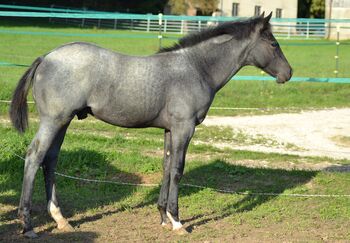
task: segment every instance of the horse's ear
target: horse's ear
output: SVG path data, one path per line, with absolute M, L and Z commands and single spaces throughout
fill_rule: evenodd
M 262 20 L 264 18 L 265 12 L 264 10 L 263 13 L 259 16 Z
M 270 14 L 268 16 L 264 18 L 264 22 L 267 23 L 269 22 L 272 16 L 272 12 L 270 12 Z

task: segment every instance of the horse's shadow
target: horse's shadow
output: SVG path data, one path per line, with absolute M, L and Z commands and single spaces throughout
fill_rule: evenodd
M 230 164 L 220 160 L 216 160 L 197 166 L 193 166 L 189 163 L 181 183 L 186 183 L 242 192 L 253 193 L 248 195 L 242 195 L 232 203 L 224 205 L 218 212 L 205 213 L 197 215 L 192 215 L 187 212 L 188 217 L 183 220 L 190 232 L 195 226 L 203 225 L 212 220 L 219 220 L 238 212 L 249 211 L 267 202 L 285 191 L 307 183 L 318 173 L 314 171 L 304 171 L 262 168 L 252 168 Z M 117 186 L 109 184 L 101 184 L 89 183 L 81 181 L 69 180 L 56 176 L 59 200 L 64 215 L 70 218 L 81 212 L 82 216 L 70 221 L 75 228 L 80 224 L 95 221 L 105 216 L 124 211 L 123 207 L 115 209 L 107 208 L 101 212 L 91 215 L 82 215 L 88 210 L 120 201 L 134 193 L 136 187 L 126 186 Z M 127 173 L 115 168 L 99 152 L 88 150 L 79 150 L 71 152 L 63 150 L 60 155 L 60 165 L 58 170 L 66 174 L 75 175 L 81 174 L 88 178 L 101 179 L 119 180 L 135 183 L 141 183 L 141 178 L 135 174 Z M 0 235 L 0 240 L 5 233 L 10 236 L 18 233 L 21 228 L 17 219 L 17 205 L 19 200 L 21 188 L 21 179 L 23 175 L 23 162 L 14 156 L 4 161 L 0 161 L 1 173 L 5 179 L 0 182 L 0 190 L 10 192 L 0 195 L 0 203 L 13 208 L 1 214 Z M 41 226 L 53 221 L 46 213 L 46 203 L 43 183 L 42 172 L 38 171 L 33 200 L 33 205 L 38 205 L 32 209 L 34 225 Z M 155 205 L 159 194 L 159 187 L 154 187 L 145 197 L 143 201 L 136 205 L 127 208 L 131 209 L 151 205 Z M 203 189 L 185 186 L 181 186 L 180 197 L 190 196 L 198 193 Z M 96 168 L 107 171 L 109 175 L 115 174 L 113 178 L 103 178 L 96 172 Z M 277 194 L 268 196 L 253 194 L 257 192 L 272 192 Z M 55 226 L 51 224 L 42 231 L 51 231 Z M 82 168 L 76 165 L 75 161 L 86 166 Z M 69 191 L 62 189 L 68 187 Z
M 286 191 L 305 184 L 315 177 L 318 172 L 314 171 L 288 170 L 282 169 L 260 168 L 254 168 L 238 165 L 233 165 L 220 160 L 215 160 L 210 163 L 190 169 L 183 175 L 182 184 L 191 184 L 205 186 L 211 188 L 222 189 L 227 191 L 242 192 L 245 194 L 239 195 L 240 199 L 236 200 L 232 203 L 222 207 L 219 211 L 213 212 L 206 214 L 193 215 L 181 221 L 186 225 L 188 231 L 192 231 L 193 228 L 207 223 L 207 222 L 220 220 L 233 214 L 252 210 L 256 207 L 265 203 Z M 198 193 L 204 189 L 185 186 L 181 186 L 180 197 L 183 197 Z M 156 199 L 159 191 L 155 189 L 148 196 L 149 202 L 156 203 Z M 271 193 L 274 195 L 263 195 L 260 193 Z M 181 204 L 180 209 L 181 212 Z
M 85 181 L 66 179 L 56 174 L 56 181 L 57 193 L 61 208 L 64 215 L 69 218 L 77 214 L 82 213 L 81 217 L 70 221 L 72 225 L 76 227 L 83 223 L 94 221 L 111 214 L 125 210 L 122 208 L 106 211 L 103 213 L 91 215 L 83 215 L 87 210 L 107 205 L 121 200 L 133 194 L 136 187 L 126 186 L 121 187 L 110 184 L 100 183 L 90 183 Z M 121 171 L 110 164 L 105 157 L 96 151 L 80 149 L 75 151 L 61 151 L 57 170 L 65 174 L 103 180 L 109 180 L 124 181 L 134 183 L 141 183 L 140 177 L 134 174 Z M 11 239 L 20 233 L 21 227 L 19 220 L 17 220 L 17 208 L 20 196 L 22 183 L 24 161 L 15 156 L 13 156 L 5 160 L 0 160 L 0 178 L 5 178 L 0 181 L 0 189 L 3 193 L 0 194 L 0 203 L 10 209 L 0 214 L 0 239 Z M 33 198 L 32 216 L 33 224 L 40 227 L 50 223 L 43 231 L 46 232 L 54 229 L 53 221 L 48 215 L 46 211 L 46 204 L 43 174 L 40 168 L 36 176 Z M 101 175 L 101 171 L 106 171 L 106 174 Z M 109 178 L 112 174 L 114 178 Z

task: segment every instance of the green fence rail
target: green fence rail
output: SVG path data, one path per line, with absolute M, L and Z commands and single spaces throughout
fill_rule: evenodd
M 109 12 L 98 11 L 94 11 L 83 9 L 78 9 L 62 8 L 58 8 L 53 5 L 51 6 L 53 7 L 38 7 L 30 6 L 14 5 L 0 4 L 0 9 L 7 9 L 26 10 L 37 11 L 50 12 L 54 12 L 73 13 L 107 13 Z
M 333 83 L 337 83 L 350 84 L 350 78 L 320 78 L 300 77 L 291 77 L 293 78 L 289 81 L 296 82 L 312 82 Z M 231 80 L 244 81 L 273 81 L 276 79 L 270 76 L 242 76 L 236 75 L 238 76 L 234 76 Z M 30 67 L 30 65 L 26 64 L 20 64 L 4 62 L 0 61 L 0 66 L 6 67 L 10 66 L 15 67 Z
M 28 6 L 14 5 L 0 4 L 0 9 L 32 10 L 32 12 L 4 11 L 0 11 L 0 16 L 13 17 L 40 17 L 73 18 L 86 18 L 109 19 L 145 19 L 143 20 L 152 19 L 159 19 L 158 15 L 146 14 L 129 14 L 108 12 L 100 11 L 96 11 L 80 9 L 67 9 L 51 7 L 38 7 Z M 161 17 L 165 20 L 179 20 L 196 21 L 200 20 L 205 21 L 226 21 L 230 20 L 239 19 L 237 17 L 213 16 L 182 16 L 168 15 L 164 15 Z M 350 23 L 350 19 L 320 19 L 298 18 L 275 18 L 271 21 L 278 22 L 309 22 L 310 20 L 314 23 Z M 33 11 L 45 11 L 43 12 L 35 12 Z
M 23 17 L 63 19 L 79 19 L 83 20 L 87 19 L 104 20 L 122 20 L 126 21 L 131 20 L 142 21 L 146 21 L 147 31 L 152 30 L 152 24 L 158 29 L 158 23 L 169 21 L 197 21 L 198 23 L 195 28 L 201 28 L 200 21 L 206 22 L 230 21 L 238 19 L 237 17 L 224 17 L 220 16 L 216 17 L 208 16 L 183 16 L 163 15 L 141 14 L 132 14 L 116 13 L 86 10 L 72 9 L 36 7 L 11 5 L 0 4 L 0 17 Z M 128 34 L 118 33 L 114 34 L 108 33 L 98 33 L 94 34 L 88 33 L 77 33 L 38 31 L 25 31 L 4 29 L 0 29 L 0 33 L 5 34 L 32 35 L 70 36 L 92 37 L 113 38 L 159 38 L 159 37 L 176 40 L 180 37 L 149 34 Z M 273 22 L 284 24 L 283 22 L 287 23 L 292 22 L 298 25 L 291 27 L 300 29 L 300 26 L 310 28 L 314 28 L 317 32 L 320 25 L 324 29 L 328 23 L 342 23 L 345 27 L 350 24 L 350 19 L 318 19 L 290 18 L 272 19 Z M 299 77 L 293 77 L 291 81 L 298 82 L 317 82 L 340 83 L 350 83 L 350 78 L 321 78 Z M 281 43 L 281 45 L 292 46 L 310 46 L 337 45 L 337 50 L 340 45 L 350 45 L 350 42 L 341 43 L 338 41 L 333 43 L 332 42 L 324 43 L 319 42 L 299 43 Z M 252 80 L 267 81 L 274 80 L 274 78 L 266 76 L 235 76 L 233 80 Z M 28 64 L 19 64 L 4 62 L 0 62 L 0 66 L 28 67 Z M 22 11 L 1 11 L 10 9 Z M 299 23 L 305 23 L 309 24 L 299 26 Z M 165 26 L 162 27 L 164 31 Z M 335 73 L 337 76 L 337 69 Z
M 99 12 L 69 12 L 35 12 L 13 11 L 0 11 L 0 17 L 28 17 L 51 18 L 60 18 L 93 19 L 123 19 L 146 20 L 158 20 L 160 15 L 146 14 L 127 14 L 121 13 Z M 238 17 L 212 16 L 184 16 L 166 15 L 162 15 L 162 20 L 183 21 L 230 21 L 239 19 L 243 19 Z M 270 21 L 275 22 L 301 22 L 324 23 L 350 23 L 350 19 L 316 19 L 294 18 L 274 18 Z

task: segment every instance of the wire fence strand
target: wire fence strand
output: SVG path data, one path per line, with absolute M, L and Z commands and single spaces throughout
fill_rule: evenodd
M 256 192 L 238 191 L 226 189 L 219 189 L 212 187 L 193 184 L 187 183 L 181 183 L 180 186 L 191 188 L 195 188 L 203 190 L 210 190 L 221 193 L 250 196 L 259 196 L 274 197 L 278 196 L 289 197 L 312 198 L 350 198 L 350 194 L 311 194 L 289 193 L 263 192 Z M 158 187 L 162 184 L 148 183 L 134 183 L 118 181 L 104 180 L 92 179 L 74 176 L 64 174 L 59 172 L 55 172 L 55 175 L 65 178 L 80 181 L 92 183 L 109 184 L 119 185 L 124 186 L 149 187 Z M 25 161 L 25 158 L 12 151 L 8 147 L 0 146 L 1 147 L 16 157 L 24 161 Z

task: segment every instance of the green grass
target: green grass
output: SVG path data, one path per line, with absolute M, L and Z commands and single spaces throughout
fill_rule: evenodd
M 349 107 L 350 84 L 304 83 L 295 83 L 291 82 L 284 85 L 279 85 L 271 81 L 230 81 L 217 95 L 212 106 L 227 107 L 253 107 L 257 108 L 286 107 L 296 107 L 297 111 L 311 107 L 321 108 L 328 107 Z M 37 57 L 46 53 L 62 44 L 75 41 L 83 41 L 92 42 L 109 49 L 130 55 L 149 55 L 155 53 L 158 49 L 158 39 L 141 38 L 124 38 L 73 36 L 27 35 L 10 34 L 0 33 L 0 50 L 0 61 L 23 64 L 29 64 Z M 335 55 L 335 45 L 310 46 L 300 46 L 295 44 L 309 43 L 309 41 L 281 40 L 282 49 L 294 70 L 294 77 L 334 77 Z M 153 36 L 157 33 L 147 34 L 143 32 L 97 29 L 85 29 L 46 24 L 47 25 L 29 26 L 21 22 L 15 22 L 7 20 L 0 23 L 0 29 L 15 31 L 52 32 L 83 34 L 120 34 L 135 35 L 144 34 Z M 8 67 L 0 66 L 0 99 L 9 100 L 14 89 L 19 79 L 26 69 L 22 67 Z M 340 45 L 340 68 L 339 77 L 350 77 L 350 59 L 345 57 L 350 56 L 350 45 Z M 263 113 L 258 111 L 233 111 L 211 110 L 209 114 L 222 115 L 230 115 L 256 113 Z M 258 69 L 251 67 L 245 67 L 237 75 L 261 75 Z M 8 110 L 6 105 L 0 103 L 0 112 L 4 113 Z M 163 45 L 171 45 L 175 40 L 163 39 Z M 311 42 L 330 43 L 326 40 L 314 40 Z M 350 44 L 349 40 L 344 43 Z
M 208 127 L 200 126 L 189 149 L 188 160 L 182 182 L 222 189 L 227 189 L 239 192 L 261 192 L 315 194 L 350 194 L 350 181 L 347 173 L 284 169 L 284 165 L 289 163 L 300 164 L 328 163 L 349 166 L 350 160 L 333 160 L 326 158 L 317 158 L 220 149 L 207 145 L 196 145 L 196 141 L 206 141 L 211 138 L 229 139 L 227 131 L 218 131 L 216 127 Z M 190 235 L 192 240 L 204 240 L 203 234 L 212 239 L 229 235 L 233 232 L 246 234 L 246 226 L 255 229 L 264 229 L 268 224 L 271 228 L 277 223 L 289 228 L 275 231 L 281 234 L 285 231 L 292 232 L 315 228 L 314 223 L 315 218 L 322 225 L 334 225 L 323 232 L 331 239 L 350 239 L 346 232 L 338 229 L 338 236 L 333 235 L 335 228 L 343 224 L 348 225 L 350 210 L 347 198 L 290 198 L 282 196 L 239 195 L 218 193 L 210 189 L 204 189 L 181 187 L 180 194 L 180 205 L 183 218 L 200 217 L 192 222 L 193 226 L 204 225 L 204 231 Z M 60 155 L 57 171 L 70 175 L 88 178 L 139 183 L 160 183 L 162 168 L 162 144 L 163 132 L 159 129 L 124 129 L 108 125 L 101 122 L 74 121 L 70 127 Z M 57 177 L 57 185 L 64 212 L 70 217 L 77 215 L 98 215 L 111 208 L 132 213 L 139 205 L 143 205 L 144 211 L 153 210 L 160 188 L 147 188 L 88 183 Z M 31 127 L 24 137 L 17 135 L 9 125 L 0 124 L 0 206 L 0 232 L 15 232 L 16 227 L 11 223 L 15 213 L 8 212 L 7 208 L 16 206 L 20 196 L 23 161 L 15 156 L 13 152 L 23 155 L 37 127 L 37 122 L 31 122 Z M 34 205 L 44 205 L 44 191 L 42 174 L 39 170 L 35 186 L 34 197 Z M 253 168 L 242 165 L 237 165 L 232 162 L 244 160 L 269 162 L 270 168 Z M 36 224 L 43 225 L 49 220 L 44 212 L 34 212 Z M 212 229 L 211 222 L 223 223 L 224 229 L 219 232 Z M 276 164 L 278 168 L 273 168 Z

